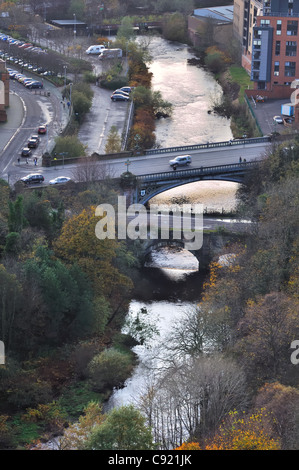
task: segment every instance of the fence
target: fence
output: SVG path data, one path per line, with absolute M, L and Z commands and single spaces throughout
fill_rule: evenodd
M 165 153 L 178 152 L 186 152 L 194 150 L 207 149 L 215 148 L 220 147 L 239 146 L 241 145 L 258 143 L 269 142 L 270 138 L 268 136 L 266 137 L 247 138 L 241 139 L 236 139 L 228 141 L 208 143 L 202 144 L 195 144 L 187 146 L 181 146 L 155 149 L 145 150 L 145 155 L 161 154 Z

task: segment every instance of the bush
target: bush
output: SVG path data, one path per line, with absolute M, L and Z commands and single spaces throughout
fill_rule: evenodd
M 128 377 L 132 371 L 133 367 L 131 356 L 128 354 L 120 352 L 114 348 L 106 349 L 105 350 L 93 358 L 88 367 L 93 388 L 97 391 L 103 391 L 106 389 L 110 389 L 121 386 Z
M 73 136 L 58 137 L 56 140 L 55 152 L 60 159 L 59 154 L 64 153 L 66 153 L 66 158 L 77 158 L 81 157 L 85 155 L 85 150 L 84 146 L 77 137 L 78 136 L 71 135 Z
M 100 81 L 100 86 L 104 88 L 106 88 L 110 90 L 114 90 L 128 85 L 128 79 L 125 77 L 120 76 L 116 77 L 111 79 L 112 80 L 104 79 Z

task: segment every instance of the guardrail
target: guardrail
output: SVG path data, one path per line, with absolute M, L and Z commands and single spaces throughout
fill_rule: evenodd
M 240 170 L 251 169 L 257 167 L 261 161 L 251 161 L 249 162 L 245 162 L 234 164 L 220 165 L 208 167 L 203 167 L 184 170 L 175 170 L 166 172 L 150 174 L 136 176 L 137 182 L 143 183 L 147 183 L 157 181 L 163 181 L 181 179 L 179 180 L 187 179 L 191 177 L 199 176 L 214 175 L 227 173 L 240 172 Z
M 238 139 L 234 139 L 229 141 L 217 142 L 210 142 L 203 144 L 196 144 L 184 146 L 180 146 L 165 148 L 145 150 L 145 155 L 150 155 L 163 153 L 178 152 L 178 151 L 187 152 L 192 150 L 207 149 L 221 147 L 238 146 L 248 144 L 261 143 L 270 142 L 271 138 L 267 136 L 262 137 L 250 138 Z

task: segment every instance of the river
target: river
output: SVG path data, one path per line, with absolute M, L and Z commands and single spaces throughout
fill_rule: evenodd
M 140 397 L 146 392 L 148 385 L 154 381 L 155 374 L 159 372 L 164 360 L 161 345 L 165 344 L 172 325 L 189 309 L 200 301 L 204 274 L 198 270 L 198 262 L 194 256 L 184 250 L 165 248 L 154 252 L 140 273 L 140 278 L 130 305 L 129 317 L 134 317 L 142 308 L 146 308 L 151 322 L 154 322 L 159 332 L 147 346 L 135 346 L 134 351 L 140 361 L 132 376 L 126 382 L 124 388 L 114 391 L 106 409 L 131 403 L 138 404 Z M 201 68 L 187 64 L 187 59 L 195 56 L 186 45 L 171 43 L 160 38 L 153 38 L 150 42 L 150 50 L 153 57 L 150 69 L 153 74 L 152 85 L 154 90 L 161 90 L 162 98 L 173 103 L 173 114 L 171 118 L 161 119 L 156 123 L 156 142 L 162 147 L 228 140 L 232 137 L 229 120 L 208 112 L 212 105 L 213 96 L 221 93 L 221 89 L 210 74 Z M 156 203 L 169 203 L 175 198 L 182 196 L 190 202 L 201 202 L 209 211 L 229 211 L 234 208 L 237 185 L 233 183 L 209 181 L 189 184 L 166 192 L 151 200 Z

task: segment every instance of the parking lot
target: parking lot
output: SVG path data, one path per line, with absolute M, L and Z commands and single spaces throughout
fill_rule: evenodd
M 284 128 L 283 124 L 278 124 L 274 122 L 273 117 L 277 115 L 281 115 L 281 105 L 288 103 L 289 101 L 285 99 L 281 100 L 267 100 L 262 103 L 256 103 L 256 108 L 251 100 L 250 102 L 253 110 L 260 127 L 264 135 L 268 135 L 272 132 L 279 132 L 281 133 Z

